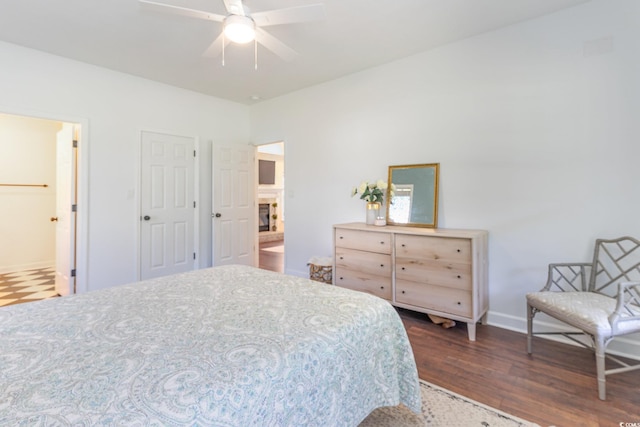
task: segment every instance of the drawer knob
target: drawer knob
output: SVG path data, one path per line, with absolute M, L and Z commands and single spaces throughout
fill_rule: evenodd
M 339 239 L 343 239 L 343 236 L 339 236 Z
M 380 267 L 384 267 L 384 264 L 380 264 Z
M 380 241 L 380 244 L 384 244 L 385 242 L 384 241 Z
M 384 286 L 381 286 L 380 289 L 383 290 L 384 288 Z
M 403 294 L 405 294 L 405 291 L 403 290 L 400 292 Z
M 402 248 L 403 247 L 407 246 L 405 244 L 401 244 Z
M 340 277 L 340 280 L 343 280 L 343 277 Z
M 405 267 L 401 267 L 401 268 L 404 272 L 405 268 Z
M 461 301 L 460 303 L 458 300 L 457 305 L 461 305 Z
M 457 278 L 460 279 L 461 277 L 461 275 L 458 275 Z
M 343 258 L 343 256 L 340 256 L 341 261 Z
M 462 251 L 459 249 L 457 249 L 457 252 L 459 253 Z

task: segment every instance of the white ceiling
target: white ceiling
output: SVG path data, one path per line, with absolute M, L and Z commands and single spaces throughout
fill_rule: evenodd
M 205 58 L 201 54 L 219 34 L 222 25 L 218 23 L 152 11 L 140 6 L 137 0 L 0 0 L 0 40 L 245 104 L 258 102 L 253 98 L 268 99 L 439 46 L 583 3 L 590 0 L 248 0 L 244 3 L 254 12 L 323 2 L 327 18 L 321 21 L 266 27 L 267 31 L 298 52 L 298 57 L 291 62 L 285 62 L 258 45 L 258 69 L 254 70 L 254 45 L 229 45 L 226 50 L 226 65 L 222 67 L 220 58 Z M 156 0 L 170 4 L 225 15 L 225 10 L 222 0 Z

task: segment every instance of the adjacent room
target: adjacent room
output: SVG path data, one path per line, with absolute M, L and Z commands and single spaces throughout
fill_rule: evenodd
M 637 183 L 640 179 L 640 2 L 633 0 L 350 0 L 115 0 L 97 3 L 80 0 L 24 0 L 2 4 L 0 21 L 0 367 L 0 424 L 106 424 L 330 426 L 443 425 L 608 426 L 638 423 L 640 345 L 640 275 Z M 55 136 L 67 129 L 73 155 L 60 169 Z M 69 195 L 58 207 L 56 196 Z M 71 173 L 57 181 L 60 170 Z
M 285 179 L 284 172 L 285 168 L 284 149 L 284 142 L 273 143 L 257 146 L 258 170 L 258 183 L 257 196 L 258 202 L 259 264 L 260 268 L 284 273 L 284 187 Z
M 16 304 L 70 293 L 68 279 L 59 274 L 57 290 L 55 286 L 56 271 L 60 272 L 71 264 L 72 242 L 68 235 L 70 216 L 64 211 L 72 209 L 68 202 L 72 197 L 68 191 L 58 191 L 58 184 L 67 182 L 72 178 L 76 165 L 70 161 L 73 148 L 72 134 L 73 124 L 22 116 L 0 114 L 0 142 L 2 178 L 1 186 L 3 208 L 0 215 L 0 232 L 5 243 L 0 250 L 0 306 Z

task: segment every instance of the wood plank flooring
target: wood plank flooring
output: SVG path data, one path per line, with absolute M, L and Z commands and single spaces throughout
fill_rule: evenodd
M 284 253 L 282 252 L 272 250 L 284 245 L 283 239 L 278 241 L 266 242 L 261 242 L 259 246 L 259 268 L 284 273 Z
M 526 335 L 487 325 L 477 325 L 477 342 L 468 342 L 466 324 L 458 323 L 455 328 L 445 329 L 432 323 L 425 314 L 399 309 L 414 351 L 420 378 L 514 415 L 536 423 L 542 426 L 573 427 L 636 425 L 640 426 L 640 371 L 608 376 L 607 381 L 607 401 L 600 401 L 597 396 L 594 354 L 587 349 L 538 338 L 534 340 L 533 356 L 526 354 Z M 260 268 L 283 272 L 284 256 L 280 251 L 264 251 L 283 242 L 261 243 Z
M 526 335 L 487 325 L 477 325 L 477 341 L 471 343 L 467 338 L 466 324 L 457 324 L 454 328 L 446 329 L 434 324 L 423 314 L 399 309 L 414 351 L 420 378 L 514 415 L 544 426 L 620 426 L 622 422 L 640 426 L 640 371 L 607 376 L 607 401 L 600 401 L 597 396 L 595 358 L 592 352 L 584 348 L 555 342 L 540 338 L 534 338 L 533 353 L 530 357 L 526 351 Z
M 458 323 L 455 328 L 445 329 L 432 323 L 425 314 L 399 309 L 414 351 L 420 378 L 438 385 L 493 407 L 543 426 L 572 427 L 618 426 L 622 423 L 636 423 L 640 427 L 640 371 L 612 375 L 607 378 L 607 401 L 599 401 L 597 391 L 594 354 L 587 349 L 538 338 L 534 338 L 533 355 L 529 356 L 526 351 L 526 335 L 488 325 L 477 325 L 477 341 L 469 342 L 465 323 Z M 282 243 L 278 242 L 261 243 L 260 268 L 276 271 L 283 271 L 283 254 L 264 250 Z

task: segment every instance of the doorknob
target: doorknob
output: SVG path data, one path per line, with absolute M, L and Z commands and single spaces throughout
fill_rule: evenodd
M 146 215 L 142 218 L 146 221 L 149 221 L 150 220 L 150 216 Z
M 212 213 L 212 217 L 218 218 L 222 216 L 221 213 Z
M 51 222 L 55 222 L 58 221 L 58 217 L 51 217 L 50 220 Z

